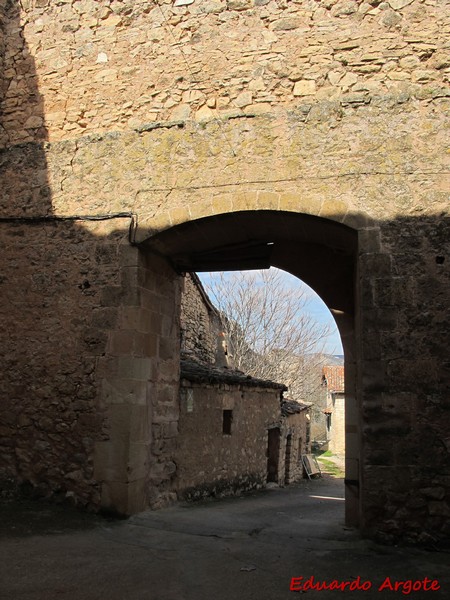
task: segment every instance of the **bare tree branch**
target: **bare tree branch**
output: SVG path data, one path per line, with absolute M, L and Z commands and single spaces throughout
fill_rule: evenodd
M 329 326 L 318 323 L 308 311 L 310 300 L 304 286 L 287 287 L 282 271 L 272 268 L 268 270 L 210 274 L 209 281 L 205 286 L 211 299 L 222 315 L 235 367 L 255 377 L 281 382 L 288 386 L 290 394 L 298 400 L 312 399 L 320 384 L 320 373 L 323 362 L 324 345 L 332 330 Z

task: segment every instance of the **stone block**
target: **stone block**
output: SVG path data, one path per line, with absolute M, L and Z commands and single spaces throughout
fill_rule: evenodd
M 111 441 L 96 442 L 94 456 L 94 478 L 100 482 L 108 481 L 127 482 L 127 464 L 129 447 L 128 440 L 123 440 L 119 442 L 116 440 L 109 440 Z
M 279 208 L 280 195 L 277 193 L 271 192 L 259 191 L 257 198 L 258 206 L 266 210 L 270 209 L 274 210 L 278 210 Z
M 386 254 L 361 254 L 359 258 L 360 269 L 362 277 L 376 278 L 380 278 L 384 277 L 389 278 L 392 273 L 392 260 L 390 255 Z
M 102 508 L 122 516 L 134 514 L 143 510 L 148 506 L 145 493 L 145 481 L 139 480 L 128 483 L 113 481 L 106 481 L 102 483 L 101 494 L 101 504 Z
M 147 476 L 149 468 L 149 447 L 148 443 L 136 443 L 132 442 L 129 447 L 129 451 L 127 469 L 127 474 L 130 482 L 137 480 L 144 480 Z
M 381 361 L 364 361 L 362 365 L 362 381 L 364 388 L 367 392 L 382 391 L 386 388 L 387 382 L 387 366 L 385 362 L 380 360 Z
M 132 481 L 128 484 L 128 509 L 127 514 L 132 515 L 141 512 L 149 507 L 149 501 L 146 493 L 147 489 L 146 478 L 139 478 Z
M 114 331 L 111 335 L 110 340 L 110 353 L 115 356 L 128 356 L 133 354 L 134 340 L 136 333 L 132 331 L 127 331 L 122 330 L 118 331 Z
M 295 82 L 293 90 L 293 95 L 298 97 L 299 96 L 308 96 L 316 94 L 316 84 L 314 80 L 302 80 Z
M 307 193 L 299 193 L 288 192 L 280 194 L 279 206 L 280 210 L 293 211 L 308 214 L 317 214 L 319 213 L 322 202 L 319 196 L 317 197 Z
M 133 379 L 143 381 L 148 380 L 152 372 L 152 362 L 150 357 L 137 357 L 123 356 L 117 358 L 117 374 L 119 377 L 123 377 L 127 379 Z
M 130 409 L 130 420 L 129 427 L 130 443 L 148 443 L 151 435 L 151 425 L 148 419 L 149 413 L 147 403 L 144 405 L 133 405 Z
M 255 209 L 257 206 L 257 192 L 238 192 L 233 195 L 233 211 L 238 211 Z
M 324 201 L 321 207 L 320 212 L 320 217 L 330 218 L 337 221 L 342 221 L 348 211 L 348 207 L 346 203 L 342 201 L 336 200 L 330 200 L 328 201 Z
M 112 377 L 103 381 L 102 390 L 103 401 L 108 404 L 122 404 L 145 405 L 147 402 L 147 398 L 146 381 L 124 378 Z

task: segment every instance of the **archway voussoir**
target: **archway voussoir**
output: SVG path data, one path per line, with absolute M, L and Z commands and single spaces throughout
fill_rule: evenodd
M 178 207 L 170 210 L 169 215 L 172 226 L 181 224 L 190 220 L 190 213 L 188 207 Z
M 233 206 L 232 204 L 233 211 L 254 210 L 258 208 L 257 196 L 257 192 L 239 192 L 233 195 Z
M 342 222 L 346 225 L 352 228 L 357 230 L 362 229 L 369 227 L 377 227 L 377 222 L 366 213 L 358 212 L 348 212 L 345 216 Z
M 319 214 L 322 202 L 321 198 L 309 195 L 306 195 L 295 192 L 287 192 L 280 195 L 279 209 L 287 211 L 308 214 L 315 216 Z
M 142 242 L 146 239 L 164 231 L 172 226 L 171 217 L 169 212 L 165 212 L 151 217 L 140 217 L 138 221 L 138 227 L 136 233 L 135 240 L 136 244 Z
M 348 211 L 348 204 L 340 200 L 327 200 L 323 202 L 320 211 L 319 216 L 333 220 L 339 222 L 343 222 Z
M 190 220 L 193 220 L 214 215 L 215 213 L 211 199 L 199 202 L 189 205 Z
M 233 208 L 233 194 L 224 194 L 216 197 L 213 197 L 212 202 L 213 214 L 219 214 L 228 213 L 232 212 Z
M 280 204 L 280 194 L 275 192 L 259 191 L 257 195 L 258 208 L 266 210 L 279 210 Z

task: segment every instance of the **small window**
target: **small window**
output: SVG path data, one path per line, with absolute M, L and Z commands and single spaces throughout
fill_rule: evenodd
M 193 389 L 187 389 L 186 392 L 186 408 L 187 412 L 193 412 L 194 408 L 194 396 Z
M 233 417 L 233 411 L 231 410 L 223 410 L 223 434 L 226 435 L 231 435 L 231 428 Z

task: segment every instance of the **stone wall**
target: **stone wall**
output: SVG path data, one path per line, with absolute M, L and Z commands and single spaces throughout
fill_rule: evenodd
M 0 478 L 3 482 L 9 479 L 32 486 L 37 495 L 70 500 L 86 506 L 97 507 L 100 501 L 101 486 L 94 476 L 93 454 L 96 443 L 109 437 L 104 405 L 99 396 L 100 382 L 97 369 L 108 345 L 108 333 L 119 320 L 119 307 L 111 299 L 121 295 L 120 251 L 124 233 L 117 229 L 117 221 L 111 221 L 86 225 L 82 227 L 75 223 L 29 223 L 0 224 L 2 302 L 0 316 L 3 326 L 1 353 L 2 368 L 0 416 Z
M 102 493 L 100 506 L 124 514 L 130 514 L 149 506 L 156 508 L 174 499 L 169 485 L 175 468 L 173 461 L 174 439 L 177 433 L 180 348 L 180 306 L 181 284 L 180 278 L 167 263 L 159 257 L 127 246 L 121 258 L 121 287 L 110 287 L 108 293 L 111 303 L 119 307 L 117 322 L 110 328 L 105 353 L 99 361 L 96 372 L 102 383 L 100 397 L 105 407 L 109 434 L 107 438 L 96 444 L 94 457 L 95 477 L 100 482 Z
M 307 440 L 307 426 L 310 419 L 304 406 L 301 411 L 283 416 L 281 423 L 281 446 L 279 471 L 280 477 L 280 485 L 286 485 L 303 479 L 303 466 L 301 460 L 302 454 L 309 454 L 311 451 L 310 445 Z
M 180 409 L 179 430 L 175 460 L 177 468 L 173 484 L 180 498 L 197 499 L 206 496 L 223 496 L 265 486 L 267 478 L 267 428 L 280 420 L 280 390 L 249 387 L 244 385 L 196 383 L 183 379 L 180 391 Z M 223 410 L 232 410 L 231 436 L 223 433 Z M 193 410 L 188 413 L 188 392 L 192 395 L 191 405 Z
M 450 499 L 448 495 L 450 439 L 447 425 L 450 403 L 447 391 L 450 383 L 450 366 L 446 357 L 450 332 L 448 316 L 449 276 L 448 264 L 450 232 L 448 219 L 443 212 L 438 218 L 414 220 L 401 217 L 383 227 L 383 246 L 387 254 L 378 257 L 367 255 L 362 258 L 362 268 L 369 267 L 361 277 L 364 336 L 362 342 L 363 352 L 369 366 L 365 374 L 362 412 L 365 451 L 364 466 L 368 511 L 366 516 L 369 531 L 374 531 L 374 522 L 389 515 L 381 529 L 383 539 L 394 539 L 405 535 L 414 541 L 429 542 L 434 532 L 439 531 L 439 536 L 449 537 Z M 375 495 L 375 481 L 384 482 Z
M 8 329 L 2 396 L 2 473 L 19 481 L 26 477 L 46 490 L 72 490 L 85 504 L 104 505 L 128 513 L 170 499 L 177 412 L 180 280 L 163 256 L 150 256 L 149 241 L 162 231 L 184 227 L 185 250 L 193 251 L 209 240 L 221 249 L 240 232 L 250 240 L 263 236 L 286 246 L 275 262 L 311 283 L 334 312 L 342 333 L 346 356 L 347 518 L 359 514 L 363 532 L 386 540 L 437 541 L 449 535 L 448 408 L 448 330 L 449 254 L 447 122 L 449 61 L 445 53 L 449 30 L 447 4 L 438 0 L 392 0 L 388 2 L 276 1 L 204 1 L 175 9 L 170 2 L 0 0 L 2 63 L 0 133 L 0 231 L 8 262 L 2 266 L 2 310 Z M 358 240 L 346 285 L 348 306 L 336 305 L 331 277 L 345 247 L 343 228 L 330 240 L 329 223 L 345 224 Z M 240 220 L 247 213 L 255 221 L 268 210 L 273 224 L 262 229 Z M 91 271 L 107 291 L 88 296 Z M 284 235 L 293 217 L 300 219 L 293 241 Z M 59 414 L 75 432 L 61 440 Z M 67 488 L 65 474 L 75 472 L 79 481 Z M 35 442 L 42 442 L 44 458 L 33 456 Z M 234 217 L 233 227 L 222 227 L 224 214 Z M 34 422 L 18 421 L 23 406 Z M 85 331 L 93 331 L 92 342 L 84 342 Z M 65 373 L 65 355 L 73 373 Z M 206 231 L 198 225 L 210 217 Z M 129 234 L 129 221 L 139 224 Z
M 201 284 L 195 274 L 185 274 L 181 305 L 182 350 L 193 357 L 206 363 L 212 364 L 216 364 L 216 353 L 219 333 L 218 320 L 215 309 L 206 299 L 205 295 L 201 291 Z
M 97 510 L 101 507 L 124 514 L 165 499 L 171 472 L 170 451 L 178 417 L 177 399 L 180 337 L 179 332 L 180 279 L 164 261 L 129 246 L 126 225 L 129 219 L 110 219 L 81 225 L 72 222 L 50 221 L 1 224 L 2 286 L 1 320 L 5 325 L 1 355 L 2 369 L 0 416 L 0 486 L 20 486 L 36 495 Z
M 5 78 L 8 82 L 5 106 L 7 113 L 0 141 L 17 143 L 46 137 L 44 123 L 51 140 L 73 138 L 93 132 L 122 131 L 161 121 L 221 118 L 236 114 L 250 114 L 295 108 L 307 113 L 312 102 L 319 100 L 354 106 L 370 102 L 371 98 L 389 95 L 392 103 L 406 101 L 411 97 L 430 99 L 439 95 L 447 77 L 449 63 L 446 51 L 446 0 L 390 0 L 386 2 L 335 0 L 196 0 L 188 6 L 174 7 L 172 0 L 107 0 L 102 3 L 90 0 L 23 0 L 19 23 L 29 47 L 29 55 L 24 57 L 17 37 L 7 55 Z M 45 101 L 45 116 L 37 98 L 24 110 L 16 99 L 38 84 Z M 20 5 L 15 0 L 2 0 L 2 6 L 10 4 L 17 13 Z M 36 74 L 28 67 L 32 56 L 36 64 Z
M 335 392 L 330 394 L 330 401 L 329 405 L 332 410 L 331 417 L 331 427 L 329 433 L 328 449 L 332 452 L 340 456 L 345 456 L 345 396 L 341 393 Z

